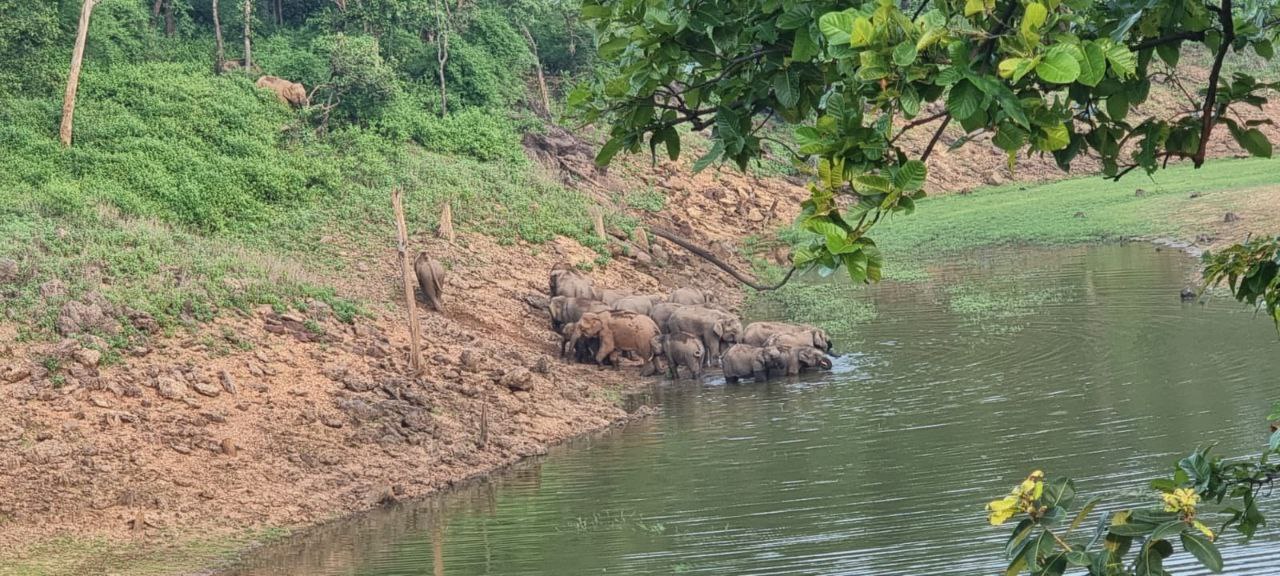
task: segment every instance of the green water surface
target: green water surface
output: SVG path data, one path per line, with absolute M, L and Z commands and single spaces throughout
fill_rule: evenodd
M 987 527 L 983 503 L 1003 495 L 1032 469 L 1075 477 L 1081 493 L 1110 495 L 1099 511 L 1158 498 L 1141 490 L 1151 477 L 1167 472 L 1184 451 L 1213 441 L 1226 456 L 1254 453 L 1266 442 L 1265 410 L 1280 397 L 1280 344 L 1270 322 L 1222 298 L 1205 306 L 1181 303 L 1177 293 L 1195 273 L 1196 263 L 1185 255 L 1144 244 L 1053 249 L 1004 249 L 975 253 L 928 267 L 930 282 L 880 285 L 857 293 L 875 312 L 836 330 L 841 357 L 832 373 L 764 384 L 662 383 L 647 396 L 663 414 L 566 447 L 471 487 L 418 503 L 326 526 L 254 556 L 236 575 L 430 575 L 725 574 L 969 575 L 1003 573 L 1001 550 L 1008 529 Z M 1250 546 L 1224 543 L 1229 574 L 1280 574 L 1280 536 L 1266 528 Z M 1200 574 L 1190 556 L 1180 553 L 1165 564 L 1174 574 Z M 755 310 L 758 315 L 784 315 L 786 310 Z

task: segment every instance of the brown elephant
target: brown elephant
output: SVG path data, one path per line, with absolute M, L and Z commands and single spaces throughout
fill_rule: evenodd
M 660 333 L 655 323 L 649 317 L 628 312 L 589 312 L 582 315 L 578 323 L 582 335 L 600 338 L 600 347 L 595 356 L 597 363 L 602 365 L 607 358 L 617 367 L 619 363 L 619 357 L 622 352 L 633 352 L 643 363 L 642 375 L 650 375 L 658 371 L 657 358 L 652 346 L 653 338 Z
M 558 330 L 566 324 L 578 321 L 585 312 L 595 312 L 610 311 L 610 306 L 595 300 L 563 296 L 556 296 L 549 300 L 548 308 L 552 321 L 552 328 Z
M 309 97 L 304 86 L 299 83 L 293 82 L 274 76 L 267 75 L 259 78 L 256 83 L 256 87 L 267 89 L 273 92 L 282 103 L 296 107 L 309 106 Z
M 698 306 L 683 306 L 672 312 L 667 322 L 667 333 L 687 332 L 701 338 L 707 351 L 706 361 L 709 365 L 714 357 L 717 362 L 722 350 L 739 341 L 742 333 L 742 325 L 739 319 L 730 313 Z
M 828 370 L 832 369 L 832 363 L 825 352 L 813 346 L 793 346 L 782 345 L 774 347 L 779 349 L 785 357 L 785 361 L 781 366 L 775 367 L 775 373 L 782 373 L 789 376 L 795 376 L 808 369 L 813 368 Z
M 683 287 L 672 291 L 668 298 L 668 302 L 689 305 L 704 305 L 713 302 L 710 294 L 702 290 L 694 288 Z
M 421 291 L 426 300 L 432 309 L 438 312 L 443 312 L 442 295 L 445 273 L 443 266 L 436 260 L 428 256 L 426 252 L 420 252 L 415 260 L 414 267 Z
M 750 377 L 759 382 L 767 381 L 771 370 L 785 369 L 787 365 L 787 357 L 778 347 L 760 347 L 743 344 L 735 344 L 726 350 L 721 359 L 721 363 L 726 382 L 732 384 L 738 382 L 740 378 Z
M 744 328 L 742 342 L 759 346 L 767 345 L 771 337 L 783 335 L 795 336 L 798 338 L 791 338 L 788 343 L 794 345 L 807 345 L 816 347 L 828 352 L 832 350 L 833 344 L 825 330 L 810 325 L 794 324 L 779 322 L 753 322 Z
M 683 366 L 689 371 L 693 379 L 700 380 L 702 376 L 705 362 L 706 350 L 700 338 L 691 334 L 681 332 L 676 334 L 664 334 L 654 337 L 655 351 L 666 358 L 669 376 L 674 380 L 679 380 L 679 367 Z
M 667 327 L 668 321 L 673 312 L 685 305 L 669 302 L 662 302 L 652 305 L 649 315 L 664 333 L 669 333 Z
M 551 270 L 550 281 L 550 297 L 562 296 L 597 300 L 594 285 L 594 280 L 565 265 L 559 265 Z

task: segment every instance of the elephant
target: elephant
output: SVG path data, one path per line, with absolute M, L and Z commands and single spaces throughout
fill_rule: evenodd
M 832 367 L 832 363 L 825 352 L 813 346 L 795 346 L 779 345 L 774 347 L 780 350 L 785 357 L 785 361 L 782 366 L 776 367 L 776 372 L 782 372 L 789 376 L 794 376 L 809 368 L 818 368 L 829 371 Z
M 745 343 L 760 346 L 766 345 L 770 337 L 782 334 L 799 334 L 807 340 L 796 344 L 811 345 L 829 352 L 833 349 L 833 345 L 826 331 L 810 325 L 802 325 L 779 322 L 753 322 L 744 328 L 742 341 Z
M 663 302 L 652 305 L 649 315 L 664 333 L 669 333 L 667 326 L 668 321 L 673 312 L 685 305 L 669 302 Z
M 830 354 L 831 343 L 826 337 L 826 332 L 819 329 L 805 329 L 794 332 L 790 332 L 776 333 L 768 337 L 765 341 L 764 345 L 791 346 L 812 346 Z
M 256 87 L 267 89 L 273 92 L 282 103 L 296 107 L 309 106 L 309 98 L 304 85 L 274 76 L 267 75 L 259 78 L 256 83 Z
M 704 361 L 710 364 L 712 356 L 717 359 L 726 347 L 739 341 L 742 333 L 742 326 L 740 320 L 730 313 L 698 306 L 684 306 L 673 311 L 667 322 L 667 333 L 687 332 L 701 338 L 707 351 L 707 357 Z
M 575 270 L 567 268 L 553 268 L 550 277 L 550 297 L 562 296 L 598 300 L 593 279 L 582 275 Z
M 660 334 L 658 328 L 650 317 L 629 312 L 589 312 L 583 314 L 578 323 L 582 335 L 588 337 L 599 337 L 600 347 L 595 356 L 597 364 L 602 364 L 608 358 L 617 368 L 620 354 L 625 351 L 634 352 L 644 364 L 642 375 L 647 376 L 658 372 L 658 362 L 652 344 L 654 337 Z
M 669 302 L 687 305 L 704 305 L 713 301 L 708 293 L 699 289 L 684 287 L 672 291 L 668 298 Z
M 662 334 L 654 337 L 655 350 L 666 358 L 670 377 L 674 380 L 679 380 L 679 367 L 683 366 L 690 372 L 692 379 L 701 380 L 706 353 L 705 347 L 697 336 L 683 332 L 675 334 Z
M 632 292 L 614 289 L 595 289 L 592 298 L 603 302 L 612 306 L 620 300 L 634 296 Z
M 610 311 L 610 306 L 595 300 L 563 296 L 557 296 L 550 299 L 548 308 L 552 321 L 552 328 L 558 330 L 566 324 L 578 321 L 585 312 L 595 312 Z
M 560 353 L 561 358 L 570 357 L 574 362 L 585 363 L 593 360 L 600 346 L 600 341 L 598 337 L 589 337 L 584 335 L 578 322 L 574 321 L 565 323 L 561 328 L 560 332 L 561 336 Z
M 638 295 L 632 295 L 619 298 L 615 300 L 610 304 L 614 310 L 623 311 L 628 311 L 647 316 L 649 316 L 654 306 L 654 301 L 652 296 Z
M 426 252 L 420 252 L 415 260 L 414 267 L 422 293 L 432 309 L 439 312 L 443 311 L 442 298 L 442 292 L 445 275 L 444 269 L 438 261 L 428 256 Z
M 760 347 L 743 344 L 734 344 L 726 350 L 721 358 L 721 362 L 726 382 L 731 384 L 737 383 L 740 378 L 751 377 L 756 381 L 761 382 L 768 380 L 770 370 L 786 369 L 787 365 L 787 357 L 778 347 Z

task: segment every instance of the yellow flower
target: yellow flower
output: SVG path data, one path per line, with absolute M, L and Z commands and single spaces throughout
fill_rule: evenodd
M 1162 494 L 1162 498 L 1165 504 L 1165 511 L 1170 512 L 1181 512 L 1185 516 L 1189 516 L 1194 517 L 1199 496 L 1193 489 L 1185 488 L 1178 488 L 1172 492 Z
M 1010 495 L 987 504 L 986 509 L 989 513 L 989 521 L 991 525 L 1001 525 L 1020 512 L 1032 513 L 1038 510 L 1036 503 L 1042 496 L 1044 475 L 1042 471 L 1036 470 L 1011 491 Z
M 1193 521 L 1193 526 L 1199 530 L 1204 534 L 1211 540 L 1216 540 L 1216 536 L 1213 531 L 1201 522 L 1199 521 Z

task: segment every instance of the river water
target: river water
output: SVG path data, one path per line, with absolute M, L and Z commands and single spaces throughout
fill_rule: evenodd
M 987 527 L 983 504 L 1003 495 L 1032 469 L 1074 477 L 1085 495 L 1111 494 L 1099 510 L 1158 498 L 1140 489 L 1194 446 L 1218 442 L 1214 452 L 1234 457 L 1257 452 L 1266 442 L 1265 411 L 1279 397 L 1280 345 L 1271 323 L 1223 297 L 1204 305 L 1180 303 L 1178 292 L 1196 271 L 1196 263 L 1178 252 L 1135 244 L 1057 249 L 1003 249 L 976 253 L 928 268 L 931 281 L 860 288 L 849 293 L 874 308 L 874 318 L 835 329 L 842 357 L 832 372 L 791 381 L 727 386 L 721 381 L 656 385 L 648 396 L 663 414 L 600 436 L 579 440 L 493 478 L 427 501 L 328 525 L 257 554 L 235 575 L 416 575 L 737 574 L 962 575 L 999 572 L 1004 566 L 1001 549 L 1009 527 Z M 1280 535 L 1265 528 L 1251 545 L 1223 544 L 1229 574 L 1280 574 Z M 1199 573 L 1181 551 L 1165 565 L 1178 575 Z M 756 310 L 775 317 L 786 310 Z

